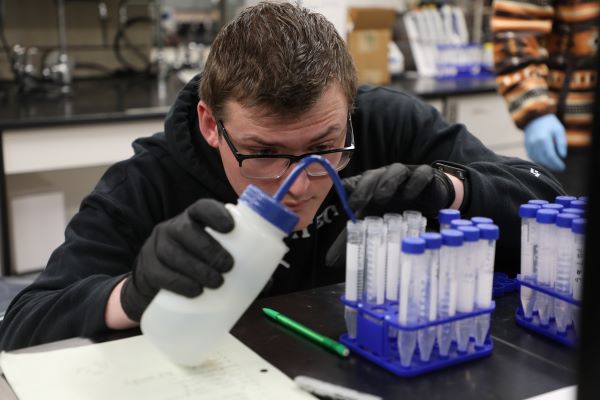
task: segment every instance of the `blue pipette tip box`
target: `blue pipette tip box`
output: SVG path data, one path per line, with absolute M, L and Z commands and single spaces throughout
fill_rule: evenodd
M 538 312 L 534 310 L 531 318 L 526 318 L 521 305 L 519 305 L 515 313 L 515 320 L 518 325 L 524 328 L 546 337 L 554 341 L 569 347 L 575 347 L 577 343 L 577 338 L 573 324 L 568 324 L 565 332 L 559 332 L 557 328 L 556 322 L 554 317 L 550 317 L 548 325 L 542 325 L 539 318 Z M 581 303 L 569 297 L 568 297 L 555 292 L 551 289 L 540 286 L 520 279 L 518 275 L 516 280 L 519 285 L 527 287 L 539 293 L 543 293 L 550 296 L 556 300 L 560 301 L 564 301 L 571 304 L 571 306 L 578 309 Z M 576 313 L 579 310 L 571 310 Z
M 418 346 L 418 344 L 409 367 L 401 365 L 398 353 L 396 338 L 390 333 L 395 330 L 414 331 L 427 327 L 435 327 L 441 324 L 481 315 L 489 315 L 495 308 L 494 301 L 489 308 L 477 310 L 471 313 L 457 313 L 456 317 L 442 319 L 429 323 L 407 327 L 403 327 L 394 322 L 397 318 L 397 302 L 387 302 L 382 305 L 374 306 L 369 306 L 348 301 L 342 296 L 340 300 L 343 304 L 357 310 L 357 331 L 356 338 L 352 339 L 345 333 L 340 336 L 340 341 L 350 348 L 353 353 L 358 354 L 376 364 L 401 377 L 412 377 L 491 355 L 494 347 L 489 332 L 482 347 L 477 347 L 472 337 L 465 352 L 458 352 L 456 342 L 452 342 L 447 356 L 441 356 L 436 342 L 428 362 L 421 361 Z

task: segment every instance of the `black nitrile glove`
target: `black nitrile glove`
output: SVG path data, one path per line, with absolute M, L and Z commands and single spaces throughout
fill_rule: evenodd
M 449 178 L 442 172 L 428 165 L 406 165 L 399 163 L 395 163 L 388 166 L 366 171 L 362 174 L 344 179 L 343 183 L 348 195 L 349 206 L 361 216 L 376 215 L 381 216 L 387 212 L 401 213 L 406 210 L 417 210 L 427 217 L 434 217 L 439 210 L 450 206 L 454 200 L 455 194 L 453 185 Z M 331 246 L 326 255 L 326 262 L 328 266 L 339 267 L 345 262 L 346 240 L 346 230 L 344 229 Z
M 444 173 L 427 165 L 409 166 L 399 163 L 395 163 L 388 166 L 366 171 L 361 175 L 343 179 L 344 187 L 349 195 L 348 201 L 351 208 L 357 211 L 362 211 L 363 215 L 382 215 L 388 212 L 401 213 L 405 210 L 417 210 L 427 217 L 436 216 L 439 209 L 450 207 L 455 198 L 454 188 L 451 181 Z
M 233 265 L 233 258 L 218 242 L 205 231 L 204 227 L 210 227 L 219 232 L 225 233 L 231 231 L 235 225 L 233 219 L 222 203 L 211 199 L 202 199 L 197 201 L 180 214 L 173 218 L 156 225 L 139 252 L 132 272 L 123 285 L 121 292 L 122 307 L 129 318 L 135 321 L 139 321 L 145 309 L 160 289 L 164 289 L 189 297 L 196 297 L 202 293 L 203 287 L 218 288 L 223 282 L 222 273 L 229 271 Z

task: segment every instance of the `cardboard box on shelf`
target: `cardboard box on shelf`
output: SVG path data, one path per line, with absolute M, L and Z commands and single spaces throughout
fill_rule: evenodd
M 386 84 L 390 82 L 390 74 L 388 66 L 388 43 L 391 39 L 392 34 L 391 31 L 396 15 L 395 10 L 383 8 L 349 8 L 349 18 L 352 29 L 348 34 L 348 46 L 356 66 L 358 73 L 358 78 L 360 83 L 380 84 Z

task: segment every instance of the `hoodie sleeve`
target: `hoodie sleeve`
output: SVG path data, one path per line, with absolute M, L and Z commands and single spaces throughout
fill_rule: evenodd
M 108 331 L 104 318 L 105 307 L 110 293 L 114 287 L 131 269 L 139 249 L 158 217 L 146 210 L 159 209 L 157 205 L 148 204 L 148 199 L 157 198 L 149 194 L 153 184 L 138 176 L 132 179 L 130 169 L 122 162 L 109 169 L 92 193 L 83 200 L 80 210 L 67 225 L 64 243 L 53 252 L 46 267 L 33 284 L 22 291 L 12 302 L 0 327 L 0 349 L 9 350 L 77 336 L 86 337 L 98 336 Z
M 500 237 L 496 254 L 496 269 L 515 274 L 519 269 L 520 246 L 520 222 L 518 211 L 519 205 L 535 198 L 552 200 L 558 195 L 564 194 L 562 187 L 554 177 L 544 169 L 530 162 L 515 158 L 498 155 L 486 147 L 461 124 L 448 124 L 436 109 L 418 99 L 403 93 L 380 88 L 365 91 L 360 98 L 358 108 L 366 110 L 360 116 L 359 124 L 370 133 L 368 138 L 359 138 L 363 142 L 370 142 L 367 146 L 383 155 L 377 164 L 400 162 L 407 164 L 430 164 L 438 160 L 451 162 L 463 166 L 467 172 L 468 202 L 460 209 L 465 217 L 485 216 L 493 219 L 500 228 Z

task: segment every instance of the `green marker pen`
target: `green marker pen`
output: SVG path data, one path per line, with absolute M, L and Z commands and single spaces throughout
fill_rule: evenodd
M 266 315 L 285 327 L 289 328 L 295 332 L 332 351 L 343 357 L 348 356 L 350 352 L 348 348 L 342 344 L 328 337 L 324 336 L 305 326 L 289 318 L 270 308 L 261 308 Z

